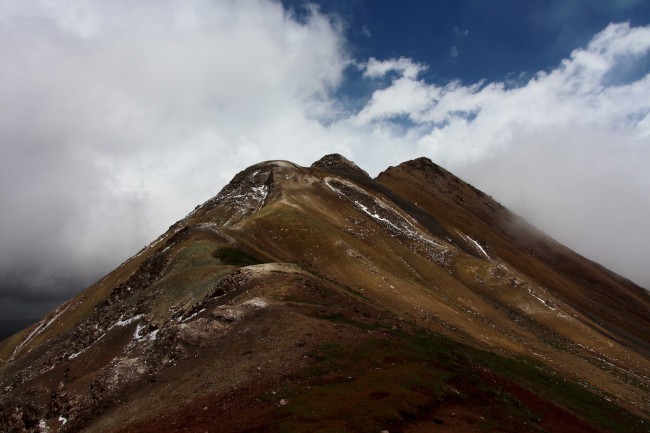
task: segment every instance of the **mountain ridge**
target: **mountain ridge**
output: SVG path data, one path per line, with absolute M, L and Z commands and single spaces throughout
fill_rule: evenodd
M 375 179 L 342 155 L 331 154 L 305 168 L 287 161 L 265 161 L 242 170 L 219 192 L 118 268 L 28 329 L 0 343 L 0 385 L 7 392 L 0 400 L 0 423 L 17 431 L 109 431 L 149 431 L 167 411 L 184 418 L 217 403 L 238 413 L 214 409 L 220 415 L 207 424 L 165 426 L 170 432 L 228 425 L 224 431 L 314 431 L 343 426 L 353 431 L 416 431 L 420 422 L 440 421 L 470 431 L 482 422 L 465 409 L 473 407 L 506 431 L 518 431 L 537 413 L 536 430 L 558 429 L 555 417 L 570 416 L 587 431 L 642 431 L 649 418 L 648 394 L 650 365 L 648 348 L 650 297 L 645 290 L 582 257 L 533 228 L 491 198 L 424 157 L 383 170 Z M 306 413 L 336 393 L 363 406 L 365 417 L 337 406 L 345 415 L 314 418 Z M 390 372 L 387 389 L 371 367 L 376 364 Z M 559 404 L 557 411 L 545 418 L 539 402 Z M 566 398 L 567 391 L 548 384 L 559 381 L 581 398 Z M 536 375 L 534 365 L 552 382 L 530 382 Z M 588 413 L 597 409 L 624 429 Z M 467 412 L 462 420 L 451 416 L 451 406 Z M 513 410 L 518 414 L 513 422 L 504 413 Z M 340 377 L 327 369 L 351 373 Z M 499 403 L 499 391 L 510 397 Z M 465 375 L 484 387 L 478 390 Z M 205 366 L 218 366 L 219 375 Z M 482 398 L 493 402 L 483 408 Z
M 560 269 L 562 274 L 567 274 L 572 278 L 582 278 L 580 273 L 584 271 L 585 265 L 595 268 L 600 275 L 607 274 L 605 278 L 609 280 L 617 280 L 625 284 L 629 294 L 644 297 L 647 291 L 628 280 L 583 257 L 571 250 L 561 245 L 555 240 L 540 232 L 481 192 L 470 186 L 471 190 L 481 199 L 479 208 L 469 210 L 482 221 L 490 221 L 486 207 L 492 211 L 499 211 L 499 222 L 507 221 L 506 225 L 491 223 L 494 232 L 504 236 L 529 253 L 555 269 Z M 640 305 L 634 303 L 626 306 L 635 311 L 636 319 L 648 325 L 647 311 L 642 308 L 634 308 Z M 590 286 L 589 296 L 593 296 L 595 289 L 608 290 L 610 286 L 604 286 L 600 280 L 593 279 L 584 281 Z M 516 229 L 522 227 L 533 234 L 533 238 L 525 239 L 518 235 Z M 549 285 L 549 280 L 538 272 L 528 271 L 532 275 Z M 384 172 L 377 177 L 390 185 L 390 173 Z M 443 173 L 443 179 L 453 175 L 436 166 L 433 170 L 437 173 Z M 550 250 L 560 252 L 560 257 L 551 257 L 545 252 Z M 645 344 L 640 346 L 646 356 L 650 355 Z M 448 208 L 453 205 L 446 200 L 443 205 L 438 208 Z M 606 304 L 602 298 L 610 294 L 604 294 L 600 291 L 601 305 Z M 450 188 L 448 187 L 443 191 L 445 197 L 449 196 Z M 411 195 L 403 187 L 399 190 L 407 196 Z M 457 224 L 464 219 L 455 217 L 454 220 Z M 611 319 L 616 319 L 616 314 L 611 314 L 607 317 Z M 635 335 L 641 335 L 645 331 L 639 330 Z M 452 183 L 458 183 L 457 178 L 453 177 Z M 576 263 L 576 258 L 585 264 Z M 572 300 L 567 292 L 563 294 Z M 579 268 L 573 270 L 571 266 Z M 407 167 L 412 168 L 412 163 Z M 515 219 L 519 221 L 514 224 Z

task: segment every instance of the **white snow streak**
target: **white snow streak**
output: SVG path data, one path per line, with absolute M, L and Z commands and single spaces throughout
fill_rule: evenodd
M 68 360 L 72 360 L 76 358 L 85 352 L 85 349 L 78 352 L 76 352 L 68 356 Z
M 265 184 L 261 186 L 252 188 L 253 193 L 252 194 L 253 199 L 258 200 L 260 203 L 258 210 L 262 207 L 266 198 L 268 194 L 268 188 Z
M 39 326 L 30 333 L 14 350 L 10 359 L 11 361 L 15 356 L 26 343 L 49 327 L 56 319 L 68 309 L 71 304 L 68 304 L 66 307 L 59 311 L 55 309 L 56 313 L 50 320 L 46 322 L 42 321 Z
M 363 189 L 349 182 L 345 182 L 341 180 L 336 180 L 347 186 L 354 189 L 368 198 L 373 201 L 373 203 L 382 208 L 392 215 L 396 217 L 396 222 L 389 220 L 372 211 L 366 206 L 358 201 L 349 199 L 346 194 L 334 186 L 330 182 L 331 178 L 325 178 L 325 184 L 335 193 L 340 196 L 350 200 L 356 207 L 379 223 L 385 225 L 387 225 L 395 231 L 404 235 L 408 238 L 415 241 L 424 242 L 437 249 L 446 249 L 443 245 L 436 242 L 428 237 L 423 235 L 421 230 L 413 222 L 389 205 L 378 199 L 370 195 Z
M 149 340 L 150 341 L 154 342 L 157 338 L 158 332 L 159 334 L 159 329 L 156 329 L 146 336 Z
M 461 236 L 462 237 L 472 245 L 474 246 L 477 251 L 481 254 L 488 260 L 492 261 L 491 257 L 490 257 L 481 245 L 475 240 L 468 235 L 466 235 L 460 232 L 458 232 Z
M 122 327 L 127 326 L 139 320 L 143 317 L 144 317 L 144 314 L 139 314 L 128 319 L 122 320 L 122 317 L 114 326 L 118 326 Z M 112 325 L 110 329 L 109 327 L 109 330 L 113 328 L 113 326 Z
M 177 320 L 183 323 L 195 317 L 206 310 L 205 308 L 204 308 L 199 311 L 192 314 L 186 318 L 183 318 L 182 316 Z
M 366 206 L 356 201 L 352 202 L 360 209 L 365 213 L 374 219 L 378 221 L 386 223 L 397 231 L 404 233 L 404 230 L 393 223 L 389 220 L 382 217 L 375 213 L 370 212 Z
M 241 186 L 239 190 L 234 190 L 222 196 L 217 196 L 218 201 L 226 205 L 226 209 L 235 209 L 235 211 L 230 217 L 222 226 L 224 227 L 239 220 L 249 212 L 249 209 L 256 207 L 255 212 L 259 211 L 263 206 L 268 195 L 269 187 L 265 184 L 254 186 L 242 193 Z M 257 175 L 260 170 L 256 170 L 253 174 L 249 176 L 254 182 L 259 183 L 253 179 Z
M 551 310 L 554 311 L 557 310 L 551 306 L 544 300 L 538 296 L 532 291 L 530 287 L 528 287 L 528 293 L 534 297 L 545 306 Z
M 242 303 L 242 305 L 246 307 L 261 308 L 265 308 L 269 305 L 266 301 L 261 298 L 257 297 L 256 297 Z
M 468 240 L 488 259 L 490 259 L 490 257 L 487 253 L 478 242 L 471 238 L 472 237 L 467 236 Z
M 157 329 L 153 331 L 148 334 L 142 335 L 141 332 L 145 327 L 145 326 L 138 325 L 134 333 L 133 338 L 136 341 L 140 342 L 146 340 L 152 341 L 152 342 L 156 340 L 159 329 Z
M 72 360 L 83 354 L 95 344 L 105 337 L 106 333 L 109 332 L 116 327 L 124 327 L 129 325 L 143 318 L 145 314 L 138 314 L 138 315 L 125 319 L 121 317 L 117 322 L 109 327 L 100 337 L 96 339 L 88 346 L 84 348 L 80 351 L 72 354 L 68 356 L 68 360 Z M 135 332 L 137 333 L 141 327 L 139 324 Z

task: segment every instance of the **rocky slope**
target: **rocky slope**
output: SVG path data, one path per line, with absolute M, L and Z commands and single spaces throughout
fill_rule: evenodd
M 262 162 L 241 172 L 215 197 L 200 206 L 131 259 L 31 327 L 0 343 L 0 427 L 14 432 L 307 431 L 409 432 L 432 431 L 648 431 L 650 420 L 650 295 L 643 289 L 567 249 L 530 226 L 489 197 L 423 157 L 388 169 L 374 179 L 340 155 L 327 155 L 307 169 L 285 161 Z

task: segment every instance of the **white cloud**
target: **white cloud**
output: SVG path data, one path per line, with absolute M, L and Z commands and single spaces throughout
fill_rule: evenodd
M 399 72 L 404 78 L 411 79 L 416 79 L 419 74 L 426 69 L 426 66 L 415 62 L 413 60 L 402 57 L 397 59 L 379 60 L 371 57 L 365 65 L 364 72 L 364 77 L 375 78 L 379 78 L 383 77 L 390 72 Z
M 419 140 L 420 149 L 443 159 L 453 161 L 460 155 L 462 160 L 468 158 L 480 158 L 496 148 L 506 148 L 512 145 L 513 134 L 520 130 L 530 134 L 543 134 L 551 128 L 593 128 L 616 132 L 618 137 L 628 139 L 647 136 L 647 115 L 650 110 L 649 94 L 650 78 L 647 74 L 631 82 L 620 85 L 606 85 L 607 76 L 621 63 L 633 60 L 629 56 L 645 56 L 650 50 L 650 28 L 630 28 L 628 24 L 611 25 L 595 37 L 588 47 L 574 51 L 558 68 L 548 73 L 540 73 L 523 86 L 511 89 L 502 83 L 463 85 L 455 81 L 445 86 L 427 83 L 411 73 L 396 77 L 390 85 L 375 92 L 369 102 L 353 119 L 355 123 L 389 122 L 400 116 L 406 116 L 424 131 Z M 384 63 L 374 60 L 373 71 L 399 70 L 392 59 Z M 408 59 L 401 59 L 401 64 L 408 65 Z
M 435 94 L 439 91 L 434 87 L 428 86 L 424 82 L 403 76 L 393 82 L 390 87 L 376 91 L 372 96 L 370 103 L 363 108 L 354 118 L 355 125 L 363 125 L 375 121 L 388 119 L 402 115 L 407 115 L 415 117 L 415 113 L 428 109 L 436 98 Z

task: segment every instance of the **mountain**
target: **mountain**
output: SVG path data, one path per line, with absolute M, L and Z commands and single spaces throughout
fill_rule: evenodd
M 0 343 L 0 424 L 7 432 L 314 432 L 337 431 L 364 432 L 522 432 L 647 432 L 650 425 L 650 297 L 647 291 L 554 241 L 490 198 L 424 157 L 387 169 L 375 179 L 340 155 L 327 155 L 307 169 L 286 161 L 266 161 L 240 172 L 218 195 L 201 205 L 129 260 L 37 323 Z

